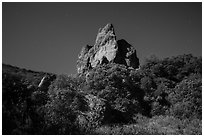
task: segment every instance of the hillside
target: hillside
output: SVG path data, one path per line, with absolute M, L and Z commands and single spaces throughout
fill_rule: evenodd
M 176 57 L 168 58 L 161 60 L 155 59 L 149 59 L 143 67 L 142 65 L 140 70 L 130 70 L 123 65 L 111 64 L 101 66 L 90 71 L 89 79 L 84 75 L 77 74 L 72 76 L 60 75 L 52 82 L 46 90 L 40 90 L 37 86 L 44 75 L 52 75 L 47 73 L 30 71 L 13 67 L 7 65 L 3 65 L 3 94 L 2 114 L 3 130 L 3 134 L 202 134 L 202 129 L 201 125 L 202 117 L 202 83 L 201 58 L 194 57 L 191 55 L 184 55 Z
M 124 40 L 117 40 L 115 35 L 113 26 L 109 24 L 100 29 L 94 45 L 82 47 L 77 63 L 77 67 L 78 73 L 73 75 L 58 75 L 42 72 L 37 72 L 3 64 L 2 69 L 2 133 L 11 135 L 15 134 L 48 135 L 82 135 L 86 134 L 97 135 L 172 135 L 193 135 L 202 134 L 202 58 L 187 54 L 160 59 L 154 56 L 147 59 L 143 65 L 139 65 L 139 61 L 134 47 Z
M 11 134 L 12 129 L 17 129 L 23 127 L 24 127 L 25 122 L 32 119 L 35 114 L 33 111 L 34 111 L 34 105 L 37 105 L 33 102 L 32 98 L 38 91 L 42 91 L 46 93 L 50 84 L 51 84 L 51 81 L 55 79 L 56 75 L 54 74 L 42 72 L 38 72 L 24 69 L 9 65 L 3 64 L 2 65 L 2 112 L 3 134 Z M 39 84 L 45 75 L 47 79 L 44 82 L 42 87 L 38 87 Z

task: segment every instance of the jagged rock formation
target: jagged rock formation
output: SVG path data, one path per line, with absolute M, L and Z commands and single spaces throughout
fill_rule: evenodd
M 87 45 L 83 47 L 79 55 L 77 63 L 77 69 L 78 73 L 83 73 L 90 69 L 102 64 L 113 63 L 123 64 L 129 67 L 136 68 L 140 67 L 139 66 L 139 59 L 137 58 L 136 51 L 133 46 L 129 44 L 129 43 L 122 39 L 117 41 L 116 38 L 113 25 L 109 23 L 102 29 L 100 28 L 98 33 L 96 39 L 94 46 Z

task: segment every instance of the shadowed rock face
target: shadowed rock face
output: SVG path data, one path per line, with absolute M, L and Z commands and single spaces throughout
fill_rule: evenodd
M 114 61 L 114 62 L 119 64 L 123 64 L 130 67 L 135 68 L 139 68 L 139 59 L 137 57 L 135 48 L 123 39 L 117 41 L 118 47 L 117 55 Z
M 88 45 L 82 48 L 82 49 L 79 55 L 77 63 L 77 69 L 78 73 L 83 73 L 99 65 L 104 64 L 113 63 L 123 64 L 129 67 L 136 68 L 140 67 L 139 66 L 139 59 L 137 58 L 136 51 L 133 46 L 128 43 L 124 40 L 116 40 L 116 37 L 113 26 L 112 24 L 107 24 L 104 28 L 100 28 L 98 32 L 94 46 L 90 46 Z

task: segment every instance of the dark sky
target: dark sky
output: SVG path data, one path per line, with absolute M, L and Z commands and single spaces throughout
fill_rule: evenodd
M 3 63 L 14 65 L 16 66 L 39 71 L 51 72 L 59 74 L 65 73 L 70 74 L 76 73 L 76 62 L 81 48 L 87 44 L 93 45 L 99 28 L 104 26 L 108 23 L 113 23 L 116 33 L 117 39 L 124 39 L 135 47 L 141 63 L 143 63 L 145 58 L 151 55 L 155 55 L 160 58 L 169 57 L 178 55 L 191 53 L 195 56 L 202 56 L 202 3 L 133 3 L 19 3 L 12 3 L 3 3 L 2 6 L 2 59 Z

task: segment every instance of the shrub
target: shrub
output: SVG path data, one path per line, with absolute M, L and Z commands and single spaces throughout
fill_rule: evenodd
M 30 114 L 31 110 L 32 112 L 32 107 L 33 107 L 31 103 L 30 96 L 32 92 L 32 89 L 27 89 L 28 85 L 24 83 L 26 83 L 26 79 L 24 77 L 13 74 L 6 74 L 1 78 L 3 79 L 2 84 L 3 88 L 2 89 L 2 121 L 3 129 L 2 127 L 3 134 L 17 134 L 17 132 L 12 132 L 15 130 L 20 132 L 23 134 L 27 134 L 32 133 L 33 125 L 34 122 L 30 119 L 36 114 Z
M 75 125 L 75 122 L 79 111 L 86 111 L 87 109 L 86 102 L 84 96 L 80 94 L 75 91 L 69 90 L 57 90 L 56 93 L 55 98 L 52 98 L 45 106 L 45 119 L 47 126 L 49 134 L 77 134 L 77 131 L 80 129 L 77 129 L 77 125 Z
M 182 124 L 180 120 L 170 116 L 171 117 L 167 116 L 156 116 L 149 120 L 149 122 L 147 124 L 147 128 L 149 133 L 152 134 L 161 134 L 168 135 L 172 134 L 176 135 L 177 134 L 181 134 L 182 132 L 180 128 L 181 124 Z
M 63 75 L 59 75 L 49 88 L 48 94 L 49 100 L 45 106 L 44 107 L 46 126 L 47 124 L 47 131 L 45 131 L 49 134 L 76 134 L 80 131 L 79 126 L 76 122 L 78 115 L 82 112 L 88 111 L 88 105 L 85 96 L 82 92 L 80 92 L 78 87 L 79 83 L 75 77 Z
M 194 119 L 190 120 L 189 119 L 185 119 L 184 121 L 183 119 L 183 134 L 186 135 L 202 135 L 202 120 L 198 119 Z
M 141 107 L 141 103 L 143 99 L 143 92 L 140 88 L 138 83 L 135 83 L 135 79 L 131 79 L 134 77 L 132 74 L 130 78 L 130 70 L 127 69 L 126 66 L 122 65 L 114 64 L 110 64 L 102 66 L 101 66 L 90 71 L 89 74 L 87 81 L 89 86 L 90 91 L 89 93 L 104 99 L 106 100 L 108 105 L 110 106 L 115 115 L 119 115 L 123 118 L 119 118 L 118 116 L 113 117 L 117 119 L 118 120 L 110 120 L 113 121 L 118 121 L 118 123 L 123 122 L 129 122 L 131 119 L 133 114 L 142 111 Z
M 169 100 L 171 101 L 172 105 L 171 110 L 171 114 L 174 115 L 174 116 L 182 119 L 195 117 L 201 119 L 202 117 L 202 82 L 201 75 L 196 74 L 194 74 L 185 79 L 182 81 L 175 87 L 174 92 L 171 92 L 169 96 Z
M 81 134 L 91 132 L 88 130 L 90 130 L 101 125 L 102 121 L 103 122 L 106 109 L 106 104 L 104 100 L 100 98 L 90 94 L 88 94 L 81 90 L 78 86 L 78 80 L 74 77 L 70 76 L 60 75 L 56 80 L 50 87 L 49 91 L 48 92 L 49 96 L 49 100 L 47 104 L 45 106 L 45 118 L 47 126 L 47 132 L 49 132 L 49 134 Z
M 95 127 L 101 126 L 101 125 L 104 121 L 106 118 L 108 112 L 107 107 L 105 100 L 104 100 L 93 95 L 89 94 L 90 95 L 86 95 L 85 98 L 87 99 L 88 107 L 88 111 L 82 115 L 78 116 L 81 117 L 83 119 L 87 120 L 82 122 L 85 122 L 83 123 L 82 123 L 81 128 L 86 129 L 97 128 Z M 79 122 L 81 122 L 80 120 Z
M 187 77 L 192 73 L 201 74 L 202 72 L 202 61 L 201 57 L 195 57 L 190 54 L 183 54 L 185 55 L 181 55 L 174 57 L 167 58 L 160 60 L 156 57 L 154 56 L 146 60 L 146 62 L 141 68 L 143 72 L 143 75 L 147 76 L 156 77 L 163 77 L 167 79 L 172 80 L 176 82 L 179 82 L 183 80 L 183 78 Z
M 197 119 L 192 120 L 184 119 L 186 120 L 181 120 L 172 116 L 156 116 L 152 118 L 142 118 L 142 121 L 139 120 L 138 122 L 134 124 L 124 125 L 108 125 L 102 126 L 98 128 L 91 132 L 91 134 L 108 135 L 178 135 L 182 134 L 189 135 L 197 135 L 202 134 L 202 124 L 201 120 Z
M 33 92 L 31 95 L 31 101 L 36 105 L 42 105 L 46 104 L 48 97 L 46 92 L 37 90 L 38 91 Z

